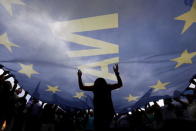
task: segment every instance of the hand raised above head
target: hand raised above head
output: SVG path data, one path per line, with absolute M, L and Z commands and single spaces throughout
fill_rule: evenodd
M 113 69 L 116 75 L 117 74 L 119 73 L 118 69 L 119 71 L 118 64 L 115 64 L 113 67 Z
M 78 76 L 80 76 L 81 78 L 82 74 L 82 72 L 79 68 L 78 72 Z

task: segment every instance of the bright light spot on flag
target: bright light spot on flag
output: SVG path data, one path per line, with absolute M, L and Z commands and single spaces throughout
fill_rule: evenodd
M 54 24 L 52 28 L 50 30 L 48 26 L 49 25 L 50 26 L 49 22 L 50 23 L 54 23 L 54 21 L 51 17 L 46 14 L 41 14 L 33 12 L 31 12 L 26 13 L 22 13 L 16 17 L 17 18 L 13 20 L 8 23 L 4 23 L 6 28 L 8 32 L 13 31 L 17 32 L 17 39 L 23 41 L 25 41 L 26 45 L 24 46 L 28 49 L 34 50 L 27 53 L 29 54 L 25 56 L 26 60 L 28 60 L 33 59 L 30 57 L 36 54 L 40 57 L 35 58 L 40 61 L 46 62 L 46 65 L 49 59 L 51 63 L 55 63 L 57 61 L 67 60 L 67 53 L 70 49 L 68 47 L 65 43 L 65 41 L 61 41 L 63 40 L 57 38 L 52 31 L 58 31 L 63 32 L 59 25 Z M 56 64 L 63 64 L 60 62 Z M 42 51 L 41 52 L 38 50 L 42 49 Z M 23 36 L 25 36 L 26 35 L 25 39 Z
M 64 37 L 66 37 L 66 32 L 67 32 L 67 35 L 68 35 L 68 31 L 66 31 L 64 29 L 66 26 L 65 22 L 63 23 L 63 26 L 62 25 L 60 22 L 55 22 L 56 23 L 48 24 L 52 32 L 55 35 L 55 34 L 58 34 L 58 37 L 63 35 Z M 63 28 L 62 28 L 63 27 Z
M 157 104 L 161 107 L 165 106 L 164 105 L 164 100 L 162 99 L 158 101 L 157 100 Z
M 194 80 L 195 83 L 196 81 L 196 79 L 192 79 Z
M 128 112 L 129 115 L 133 114 L 131 113 L 133 112 Z

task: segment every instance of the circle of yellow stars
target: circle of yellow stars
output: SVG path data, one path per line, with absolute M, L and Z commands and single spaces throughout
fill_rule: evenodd
M 187 12 L 175 18 L 176 20 L 180 20 L 185 21 L 185 24 L 182 30 L 182 33 L 186 32 L 191 26 L 192 24 L 196 22 L 196 0 L 195 0 L 191 9 Z M 176 69 L 184 64 L 192 64 L 192 58 L 196 56 L 196 52 L 189 53 L 186 49 L 178 58 L 171 59 L 171 61 L 176 62 Z M 13 4 L 20 5 L 25 5 L 25 3 L 20 0 L 0 0 L 0 3 L 12 17 L 13 13 L 12 6 Z M 35 74 L 40 74 L 33 68 L 33 64 L 27 65 L 22 64 L 20 63 L 21 70 L 17 71 L 20 73 L 25 75 L 30 78 Z M 19 47 L 19 46 L 9 41 L 7 34 L 7 33 L 2 34 L 4 35 L 0 35 L 0 45 L 2 45 L 10 51 L 8 52 L 12 52 L 12 47 Z M 162 90 L 167 88 L 165 87 L 169 85 L 169 82 L 162 83 L 159 79 L 156 84 L 150 87 L 154 89 L 154 91 L 157 91 Z M 53 93 L 60 92 L 60 90 L 58 86 L 48 86 L 46 91 L 52 92 Z M 132 96 L 130 93 L 129 96 L 124 98 L 129 102 L 133 101 L 137 101 L 139 97 L 137 96 Z M 84 92 L 76 92 L 75 96 L 72 96 L 79 99 L 80 99 L 83 97 L 85 97 Z
M 183 51 L 181 55 L 180 56 L 180 57 L 172 59 L 170 60 L 176 62 L 177 64 L 176 63 L 176 68 L 177 68 L 183 65 L 184 64 L 192 64 L 192 59 L 195 55 L 196 57 L 196 52 L 189 53 L 188 50 L 184 50 L 186 51 Z M 39 74 L 35 69 L 34 71 L 33 66 L 32 64 L 28 65 L 25 65 L 20 63 L 19 65 L 20 65 L 22 69 L 17 72 L 24 74 L 30 78 L 35 74 Z M 161 90 L 167 89 L 166 87 L 171 83 L 167 82 L 164 83 L 159 80 L 158 80 L 156 84 L 152 86 L 149 86 L 154 89 L 155 92 Z M 58 86 L 48 86 L 47 90 L 45 90 L 53 93 L 56 93 L 61 91 Z M 129 96 L 124 98 L 129 102 L 136 101 L 137 101 L 139 97 L 140 96 L 134 96 L 130 94 L 129 95 Z M 80 99 L 83 97 L 85 97 L 84 92 L 76 92 L 74 96 L 73 97 Z

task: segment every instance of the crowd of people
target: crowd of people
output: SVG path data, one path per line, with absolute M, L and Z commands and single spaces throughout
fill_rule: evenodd
M 26 100 L 27 92 L 21 97 L 17 96 L 22 92 L 21 88 L 17 88 L 18 81 L 15 78 L 14 82 L 14 87 L 7 79 L 14 76 L 8 71 L 4 71 L 0 76 L 0 104 L 1 102 L 0 111 L 0 131 L 93 131 L 98 129 L 94 125 L 94 120 L 96 119 L 94 113 L 95 113 L 93 109 L 81 110 L 67 110 L 61 109 L 58 105 L 45 103 L 40 103 L 38 99 L 32 97 L 29 101 Z M 108 130 L 112 130 L 116 131 L 119 130 L 136 131 L 167 130 L 175 130 L 196 129 L 196 88 L 188 88 L 186 89 L 193 92 L 188 94 L 182 92 L 180 95 L 170 98 L 164 99 L 164 106 L 160 106 L 157 102 L 151 102 L 151 104 L 148 103 L 142 107 L 135 109 L 133 109 L 128 112 L 123 113 L 119 114 L 114 113 L 111 121 L 108 125 Z M 116 75 L 120 75 L 118 73 L 117 66 L 114 69 Z M 119 84 L 118 86 L 122 85 L 121 80 Z M 78 76 L 81 77 L 80 71 Z

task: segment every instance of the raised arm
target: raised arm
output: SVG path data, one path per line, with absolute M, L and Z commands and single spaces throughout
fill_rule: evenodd
M 89 91 L 93 91 L 93 86 L 84 86 L 83 82 L 82 81 L 82 74 L 81 70 L 78 70 L 78 78 L 79 88 L 82 90 Z
M 122 87 L 123 85 L 121 78 L 119 74 L 119 71 L 118 64 L 115 64 L 115 66 L 113 68 L 115 74 L 117 78 L 117 83 L 115 84 L 110 85 L 111 90 L 112 90 Z

